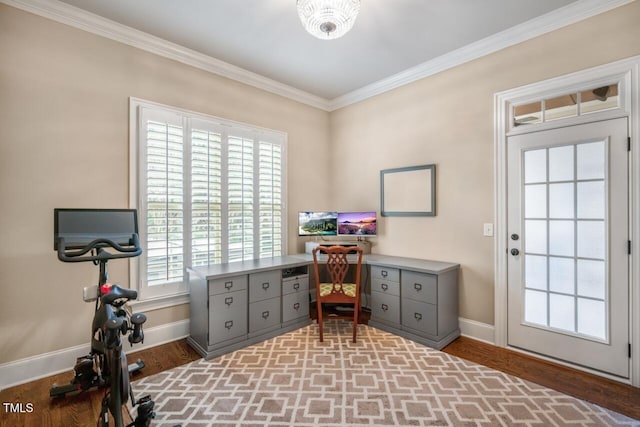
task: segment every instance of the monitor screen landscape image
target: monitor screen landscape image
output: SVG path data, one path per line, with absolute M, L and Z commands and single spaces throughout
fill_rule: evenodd
M 338 212 L 338 235 L 372 236 L 377 234 L 377 221 L 376 212 Z
M 299 212 L 298 231 L 299 236 L 333 236 L 337 235 L 337 224 L 338 212 Z

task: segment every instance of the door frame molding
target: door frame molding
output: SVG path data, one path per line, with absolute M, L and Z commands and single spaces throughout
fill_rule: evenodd
M 508 347 L 507 336 L 507 257 L 508 241 L 507 216 L 507 137 L 518 134 L 622 117 L 628 118 L 631 141 L 629 203 L 629 228 L 631 233 L 632 251 L 630 262 L 630 296 L 629 301 L 630 323 L 629 327 L 632 352 L 629 383 L 636 387 L 640 387 L 640 326 L 633 327 L 640 324 L 640 186 L 632 184 L 640 182 L 640 98 L 638 94 L 640 86 L 640 55 L 630 58 L 500 92 L 494 95 L 494 198 L 495 202 L 494 211 L 495 234 L 494 245 L 494 270 L 495 274 L 494 293 L 494 344 L 501 347 Z M 513 128 L 512 105 L 522 104 L 608 84 L 619 83 L 620 108 L 566 119 Z

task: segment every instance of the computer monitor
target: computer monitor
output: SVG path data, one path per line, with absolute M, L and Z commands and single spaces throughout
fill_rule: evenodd
M 377 234 L 377 217 L 376 212 L 339 212 L 337 220 L 338 224 L 338 235 L 369 236 L 373 236 Z
M 298 236 L 333 236 L 337 235 L 337 224 L 338 212 L 311 212 L 307 211 L 305 212 L 299 212 L 298 223 Z

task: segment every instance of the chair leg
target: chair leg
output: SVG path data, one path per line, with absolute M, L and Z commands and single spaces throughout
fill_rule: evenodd
M 323 343 L 323 325 L 322 308 L 322 304 L 319 300 L 317 303 L 317 313 L 319 329 L 319 341 Z
M 359 318 L 359 307 L 355 306 L 354 309 L 353 329 L 353 343 L 356 343 L 356 339 L 357 329 Z

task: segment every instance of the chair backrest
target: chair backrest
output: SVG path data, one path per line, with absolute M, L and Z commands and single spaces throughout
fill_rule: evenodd
M 355 291 L 356 297 L 359 296 L 361 270 L 363 251 L 360 247 L 354 246 L 344 247 L 346 246 L 319 246 L 313 249 L 314 267 L 316 282 L 316 289 L 319 290 L 321 282 L 319 272 L 319 264 L 324 264 L 332 285 L 331 296 L 336 297 L 350 297 L 344 293 L 343 285 L 351 264 L 348 255 L 355 253 L 356 260 L 353 264 L 357 265 L 354 279 L 351 283 L 355 284 L 356 288 Z M 326 260 L 319 258 L 323 253 L 327 256 Z

